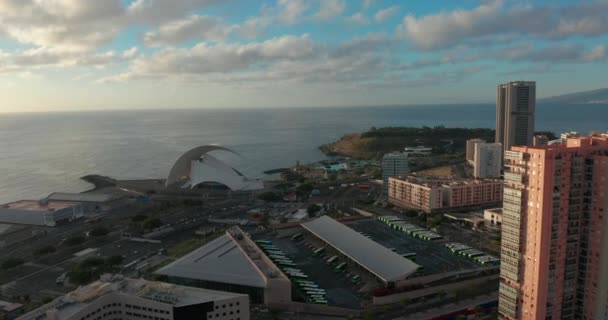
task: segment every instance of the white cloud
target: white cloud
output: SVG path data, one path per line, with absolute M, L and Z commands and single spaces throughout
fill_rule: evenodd
M 340 16 L 344 12 L 346 8 L 346 4 L 344 0 L 321 0 L 320 3 L 320 7 L 318 12 L 314 16 L 315 19 L 323 21 L 327 21 L 335 17 Z
M 379 23 L 384 22 L 387 20 L 399 11 L 400 7 L 395 5 L 378 11 L 374 16 L 375 21 Z
M 126 12 L 131 22 L 138 23 L 157 24 L 166 22 L 181 18 L 191 13 L 193 10 L 207 7 L 221 2 L 221 0 L 144 0 L 136 0 L 129 5 Z M 96 0 L 103 3 L 106 0 Z M 93 3 L 97 1 L 89 1 Z
M 280 12 L 277 18 L 282 22 L 288 24 L 294 24 L 298 22 L 304 14 L 309 8 L 308 3 L 304 0 L 278 0 L 278 4 L 280 8 Z
M 417 48 L 425 50 L 440 49 L 456 45 L 490 40 L 494 37 L 513 36 L 528 36 L 549 39 L 560 39 L 572 36 L 596 36 L 608 33 L 608 16 L 604 13 L 608 11 L 608 2 L 602 1 L 578 3 L 562 6 L 536 6 L 530 5 L 505 8 L 503 0 L 496 0 L 489 2 L 484 2 L 474 9 L 468 10 L 459 9 L 449 12 L 444 12 L 417 17 L 408 13 L 397 29 L 397 34 L 412 41 Z
M 375 1 L 373 0 L 363 0 L 363 10 L 365 10 L 373 6 Z
M 230 33 L 237 27 L 233 26 L 226 26 L 222 20 L 216 17 L 195 15 L 192 15 L 186 18 L 168 22 L 162 25 L 156 30 L 144 33 L 143 42 L 148 46 L 157 46 L 176 45 L 192 39 L 196 39 L 210 41 L 222 41 L 227 38 Z
M 125 27 L 141 24 L 157 24 L 180 18 L 195 9 L 204 7 L 219 2 L 219 0 L 137 0 L 127 6 L 120 0 L 0 0 L 0 34 L 26 44 L 66 51 L 93 51 L 111 42 Z
M 117 78 L 119 79 L 157 77 L 163 77 L 173 75 L 227 73 L 247 70 L 255 65 L 259 66 L 266 63 L 273 63 L 283 60 L 303 59 L 312 56 L 314 52 L 313 43 L 308 35 L 300 36 L 286 36 L 275 38 L 262 42 L 243 44 L 219 44 L 211 45 L 207 43 L 201 43 L 191 48 L 171 48 L 165 49 L 148 57 L 141 56 L 135 59 L 128 73 L 122 75 Z
M 369 24 L 370 22 L 368 18 L 361 12 L 358 12 L 349 17 L 345 18 L 346 21 L 350 23 L 362 25 Z
M 126 59 L 130 59 L 134 58 L 137 54 L 138 52 L 138 48 L 134 46 L 135 47 L 131 47 L 131 48 L 124 51 L 123 50 L 122 57 Z
M 606 59 L 607 56 L 606 51 L 606 46 L 600 45 L 598 45 L 591 50 L 583 54 L 582 60 L 588 62 L 592 62 Z

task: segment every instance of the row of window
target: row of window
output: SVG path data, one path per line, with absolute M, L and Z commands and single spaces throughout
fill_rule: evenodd
M 169 311 L 160 309 L 143 307 L 136 305 L 125 304 L 125 307 L 128 309 L 133 308 L 131 309 L 139 310 L 143 310 L 145 311 L 158 313 L 165 314 L 170 314 L 170 312 Z

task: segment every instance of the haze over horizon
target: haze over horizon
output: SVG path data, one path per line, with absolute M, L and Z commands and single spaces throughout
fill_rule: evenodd
M 493 101 L 497 83 L 515 80 L 536 80 L 539 98 L 605 87 L 606 49 L 608 26 L 608 1 L 550 1 L 479 1 L 421 2 L 318 0 L 221 1 L 213 0 L 116 0 L 98 1 L 76 0 L 0 0 L 0 112 L 118 109 L 266 107 L 483 103 Z

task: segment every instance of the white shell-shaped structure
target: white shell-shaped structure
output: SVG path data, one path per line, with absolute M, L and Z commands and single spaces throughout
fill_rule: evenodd
M 189 150 L 176 161 L 171 170 L 165 184 L 168 187 L 179 183 L 184 188 L 192 188 L 202 183 L 210 182 L 222 184 L 234 191 L 258 190 L 264 188 L 263 182 L 259 180 L 248 179 L 236 170 L 217 158 L 207 153 L 213 151 L 225 151 L 239 155 L 231 150 L 220 146 L 210 145 L 206 145 Z

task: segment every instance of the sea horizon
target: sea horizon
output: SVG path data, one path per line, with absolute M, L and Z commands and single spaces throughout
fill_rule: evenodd
M 308 163 L 326 159 L 317 147 L 335 141 L 345 134 L 364 131 L 372 127 L 407 126 L 435 126 L 477 128 L 495 128 L 495 104 L 482 104 L 445 104 L 433 105 L 334 107 L 323 108 L 311 107 L 248 109 L 107 110 L 36 113 L 0 113 L 0 172 L 7 172 L 0 186 L 0 203 L 24 199 L 38 199 L 56 191 L 81 192 L 92 187 L 79 178 L 88 174 L 98 174 L 120 179 L 164 178 L 175 160 L 184 152 L 196 146 L 207 144 L 220 144 L 231 148 L 241 154 L 242 158 L 220 154 L 244 174 L 254 178 L 264 177 L 263 171 L 293 165 L 298 161 Z M 582 133 L 607 130 L 604 119 L 608 119 L 608 108 L 602 105 L 547 105 L 538 103 L 536 118 L 536 130 L 553 132 L 578 131 Z

